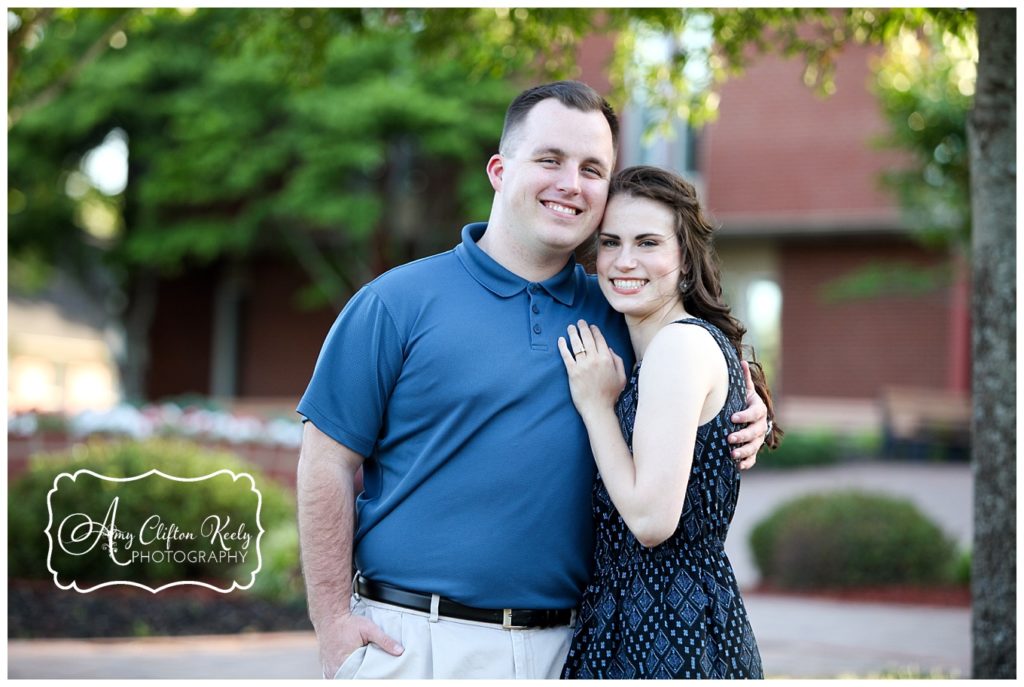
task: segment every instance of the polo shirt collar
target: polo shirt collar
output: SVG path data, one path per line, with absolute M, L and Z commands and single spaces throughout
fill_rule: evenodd
M 530 282 L 510 271 L 501 265 L 479 248 L 477 242 L 484 234 L 487 224 L 482 222 L 467 225 L 461 230 L 462 243 L 455 248 L 455 252 L 471 276 L 486 288 L 501 297 L 511 297 L 526 289 Z M 576 290 L 574 275 L 576 263 L 574 256 L 570 256 L 565 266 L 556 275 L 538 284 L 556 300 L 565 305 L 572 306 Z

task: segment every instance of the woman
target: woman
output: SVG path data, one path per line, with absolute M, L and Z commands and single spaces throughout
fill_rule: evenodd
M 586 426 L 599 472 L 593 493 L 596 528 L 595 575 L 585 591 L 563 678 L 763 678 L 760 657 L 723 543 L 738 497 L 740 473 L 729 453 L 730 416 L 746 404 L 740 350 L 744 329 L 722 301 L 710 226 L 703 216 L 693 186 L 671 172 L 651 167 L 631 167 L 617 174 L 611 182 L 608 205 L 598 237 L 597 271 L 601 289 L 611 305 L 625 315 L 637 362 L 627 385 L 622 360 L 608 348 L 600 331 L 582 320 L 558 341 L 574 402 Z M 756 388 L 773 416 L 771 399 L 759 366 L 752 369 Z M 781 433 L 777 426 L 765 444 L 775 447 Z

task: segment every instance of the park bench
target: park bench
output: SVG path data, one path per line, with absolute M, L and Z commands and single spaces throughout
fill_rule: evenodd
M 970 460 L 971 401 L 967 394 L 948 390 L 907 387 L 888 387 L 883 391 L 881 400 L 883 424 L 883 456 L 892 459 L 933 460 Z

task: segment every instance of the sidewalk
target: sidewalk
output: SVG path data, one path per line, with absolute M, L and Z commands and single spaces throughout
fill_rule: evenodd
M 911 669 L 962 677 L 970 674 L 970 609 L 957 609 L 852 603 L 750 594 L 745 597 L 768 677 L 821 678 L 874 675 L 881 672 Z M 269 634 L 116 640 L 11 641 L 8 645 L 8 678 L 320 678 L 315 637 L 310 633 Z
M 310 633 L 275 633 L 145 638 L 125 640 L 14 640 L 8 642 L 8 678 L 53 678 L 58 679 L 141 678 L 321 678 L 315 635 Z
M 970 609 L 846 602 L 746 593 L 744 597 L 768 677 L 855 677 L 902 670 L 966 677 L 970 669 Z M 320 678 L 315 638 L 310 632 L 118 640 L 20 640 L 8 642 L 8 678 Z M 753 525 L 784 500 L 812 491 L 857 487 L 909 497 L 963 546 L 970 542 L 973 491 L 968 465 L 872 464 L 778 472 L 756 470 L 744 475 L 739 508 L 726 546 L 743 590 L 757 583 L 757 573 L 745 544 Z
M 745 594 L 744 598 L 758 642 L 767 677 L 821 678 L 844 677 L 864 677 L 881 673 L 907 670 L 953 677 L 968 677 L 970 673 L 970 609 L 845 602 L 754 594 Z

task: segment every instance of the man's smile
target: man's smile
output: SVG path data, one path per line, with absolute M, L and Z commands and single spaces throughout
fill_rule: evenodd
M 557 213 L 567 216 L 575 216 L 583 212 L 579 209 L 552 201 L 542 201 L 542 204 L 549 209 Z

